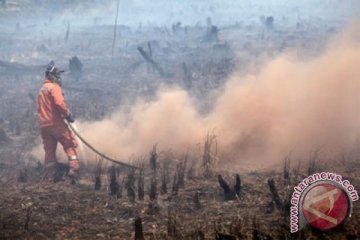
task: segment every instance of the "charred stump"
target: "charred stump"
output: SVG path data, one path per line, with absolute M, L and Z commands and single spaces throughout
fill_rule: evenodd
M 139 172 L 138 181 L 138 199 L 140 200 L 144 200 L 144 168 L 141 168 Z
M 111 167 L 109 171 L 110 183 L 109 187 L 110 191 L 110 195 L 118 195 L 119 191 L 119 186 L 118 179 L 115 167 L 113 167 L 115 166 Z
M 196 240 L 205 240 L 205 235 L 203 231 L 201 230 L 197 230 L 199 231 L 196 231 L 194 235 L 196 236 L 194 236 Z
M 192 79 L 191 74 L 188 68 L 188 67 L 185 62 L 182 62 L 183 77 L 184 85 L 186 89 L 191 89 L 192 85 Z
M 253 226 L 252 239 L 255 240 L 271 240 L 273 239 L 270 235 L 266 234 L 259 230 L 259 225 L 257 221 L 255 216 L 254 215 L 253 222 Z
M 100 190 L 101 188 L 101 180 L 100 176 L 95 176 L 94 190 Z
M 167 231 L 168 236 L 176 238 L 179 236 L 179 231 L 178 233 L 176 217 L 175 215 L 174 217 L 169 209 L 168 214 Z
M 235 180 L 235 184 L 234 188 L 235 194 L 238 196 L 236 197 L 240 197 L 241 185 L 241 180 L 239 174 L 236 174 Z
M 135 202 L 135 170 L 133 169 L 131 170 L 130 170 L 126 178 L 126 181 L 125 185 L 127 192 L 127 196 L 130 202 Z
M 103 162 L 103 158 L 98 158 L 96 166 L 94 172 L 94 190 L 100 190 L 101 188 L 102 182 L 101 184 L 102 167 Z
M 290 158 L 291 157 L 287 156 L 284 161 L 283 176 L 284 180 L 284 184 L 286 185 L 290 185 L 291 181 L 290 176 Z
M 179 186 L 179 178 L 177 173 L 175 171 L 172 185 L 172 195 L 176 195 L 178 194 Z
M 224 194 L 224 199 L 227 200 L 231 200 L 238 199 L 240 195 L 241 191 L 241 180 L 239 174 L 236 174 L 235 179 L 235 184 L 233 188 L 233 190 L 229 185 L 219 173 L 218 177 L 218 181 L 220 186 L 223 190 Z
M 169 165 L 170 163 L 167 159 L 163 164 L 161 170 L 161 194 L 166 194 L 168 192 L 168 188 L 167 184 L 168 184 L 170 180 L 169 171 Z
M 143 230 L 142 223 L 142 219 L 139 217 L 138 216 L 135 220 L 135 224 L 134 222 L 135 228 L 135 240 L 144 240 Z
M 200 195 L 198 191 L 197 191 L 194 196 L 194 200 L 193 198 L 194 201 L 195 209 L 197 209 L 197 210 L 201 208 L 202 206 L 201 204 L 199 195 Z
M 10 141 L 10 139 L 7 135 L 3 128 L 0 128 L 0 144 L 3 145 L 8 144 Z
M 272 16 L 268 16 L 267 18 L 266 16 L 265 24 L 266 28 L 270 30 L 272 30 L 274 26 L 274 17 Z
M 154 145 L 152 151 L 150 153 L 150 159 L 149 161 L 150 167 L 152 171 L 156 171 L 157 169 L 157 154 L 156 145 Z
M 77 81 L 81 78 L 83 70 L 83 65 L 80 60 L 77 56 L 73 56 L 69 61 L 69 63 L 70 75 Z
M 157 180 L 155 175 L 153 175 L 150 182 L 150 191 L 149 193 L 150 201 L 155 201 L 157 198 Z
M 215 240 L 237 240 L 237 237 L 233 236 L 234 235 L 220 233 L 216 232 L 215 236 Z
M 213 25 L 209 27 L 206 34 L 204 38 L 204 41 L 209 42 L 217 42 L 219 41 L 218 36 L 219 30 L 217 26 Z
M 283 208 L 283 204 L 279 196 L 278 191 L 276 187 L 273 179 L 269 179 L 268 181 L 268 185 L 271 193 L 272 194 L 272 198 L 276 206 L 279 210 L 282 210 Z
M 177 168 L 178 184 L 179 187 L 184 187 L 185 185 L 185 174 L 187 163 L 188 155 L 186 154 L 182 160 L 181 160 L 179 164 L 177 164 Z
M 23 182 L 21 183 L 27 182 L 28 178 L 28 169 L 26 168 L 22 169 L 19 171 L 19 173 L 17 181 L 19 182 Z
M 24 226 L 24 230 L 27 231 L 29 230 L 29 227 L 30 217 L 31 210 L 30 206 L 26 208 L 26 216 Z
M 167 192 L 167 180 L 168 180 L 166 175 L 164 174 L 166 173 L 162 173 L 161 178 L 161 192 L 159 193 L 164 194 L 168 193 Z
M 235 192 L 230 188 L 228 183 L 224 180 L 222 176 L 219 173 L 218 177 L 218 181 L 220 186 L 223 190 L 224 194 L 224 199 L 227 200 L 232 200 L 236 198 L 235 196 Z

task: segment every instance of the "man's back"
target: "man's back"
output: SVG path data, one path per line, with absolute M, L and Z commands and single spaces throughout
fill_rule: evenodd
M 39 92 L 38 99 L 38 106 L 37 106 L 39 126 L 42 128 L 52 126 L 59 124 L 64 124 L 63 120 L 69 113 L 64 100 L 62 91 L 59 85 L 46 79 L 43 85 Z

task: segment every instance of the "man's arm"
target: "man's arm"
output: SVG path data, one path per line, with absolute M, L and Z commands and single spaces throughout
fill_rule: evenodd
M 56 84 L 53 85 L 56 85 L 52 88 L 51 93 L 52 96 L 54 100 L 55 105 L 60 114 L 63 118 L 65 118 L 69 116 L 70 112 L 67 107 L 64 98 L 63 93 L 60 87 Z

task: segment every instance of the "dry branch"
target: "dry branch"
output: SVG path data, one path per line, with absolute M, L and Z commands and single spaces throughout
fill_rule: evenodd
M 173 76 L 174 75 L 166 72 L 165 72 L 163 68 L 147 53 L 140 47 L 137 48 L 140 53 L 145 60 L 150 64 L 151 64 L 154 69 L 159 73 L 161 77 L 168 78 Z
M 115 20 L 114 29 L 114 33 L 112 45 L 112 57 L 114 57 L 115 43 L 116 43 L 117 29 L 118 16 L 119 12 L 119 0 L 117 0 L 117 7 Z
M 68 23 L 66 32 L 64 40 L 65 44 L 66 42 L 67 44 L 68 40 L 70 32 L 70 23 Z
M 217 140 L 215 135 L 212 135 L 208 134 L 205 141 L 204 146 L 204 150 L 202 160 L 203 176 L 207 178 L 212 177 L 214 173 L 215 169 L 217 150 Z

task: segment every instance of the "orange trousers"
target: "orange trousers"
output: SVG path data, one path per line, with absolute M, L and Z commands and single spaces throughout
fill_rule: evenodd
M 56 155 L 57 143 L 59 142 L 62 146 L 68 158 L 69 162 L 69 167 L 74 170 L 79 170 L 79 162 L 78 155 L 76 149 L 78 145 L 74 135 L 65 123 L 63 124 L 41 128 L 41 136 L 43 141 L 43 145 L 45 153 L 45 165 L 49 166 L 55 164 L 57 161 Z

